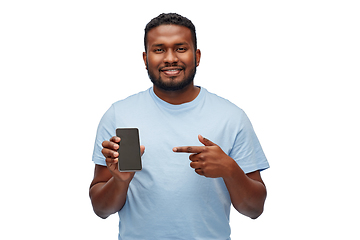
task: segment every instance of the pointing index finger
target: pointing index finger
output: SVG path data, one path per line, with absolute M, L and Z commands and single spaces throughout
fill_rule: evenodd
M 182 147 L 175 147 L 173 148 L 173 152 L 192 153 L 199 153 L 204 151 L 205 150 L 203 146 L 184 146 Z

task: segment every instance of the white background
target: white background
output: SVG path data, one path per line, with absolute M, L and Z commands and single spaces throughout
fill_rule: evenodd
M 191 19 L 197 28 L 198 44 L 202 57 L 195 82 L 213 92 L 230 100 L 246 111 L 251 120 L 272 168 L 261 173 L 268 188 L 268 197 L 263 215 L 257 220 L 248 219 L 232 210 L 231 217 L 232 239 L 358 239 L 359 196 L 358 177 L 360 118 L 359 114 L 360 46 L 360 10 L 358 1 L 305 0 L 299 1 L 177 1 L 86 1 L 74 0 L 52 1 L 8 1 L 0 2 L 0 36 L 1 172 L 0 177 L 1 195 L 0 214 L 1 222 L 0 239 L 117 239 L 117 214 L 103 221 L 93 213 L 88 194 L 88 188 L 93 176 L 92 151 L 97 125 L 102 115 L 112 103 L 151 86 L 142 60 L 143 44 L 143 29 L 148 21 L 162 12 L 177 12 Z

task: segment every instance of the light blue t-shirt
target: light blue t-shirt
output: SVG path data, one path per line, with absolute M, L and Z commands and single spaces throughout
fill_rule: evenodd
M 119 212 L 119 239 L 132 240 L 144 239 L 169 240 L 226 240 L 230 239 L 230 232 L 229 219 L 231 200 L 227 189 L 222 178 L 208 178 L 198 175 L 190 166 L 189 153 L 173 153 L 172 148 L 179 146 L 202 146 L 198 139 L 199 133 L 221 147 L 223 151 L 235 160 L 245 173 L 267 169 L 269 165 L 249 120 L 242 110 L 227 100 L 209 92 L 202 87 L 199 94 L 192 102 L 179 105 L 173 105 L 166 102 L 157 97 L 151 87 L 150 89 L 114 103 L 102 118 L 98 128 L 93 156 L 93 163 L 106 166 L 105 160 L 101 152 L 103 140 L 108 140 L 115 135 L 116 128 L 139 128 L 140 143 L 145 146 L 145 152 L 142 158 L 143 170 L 136 173 L 130 184 L 125 205 Z

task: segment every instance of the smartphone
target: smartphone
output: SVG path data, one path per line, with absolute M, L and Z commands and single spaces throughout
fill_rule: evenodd
M 120 172 L 131 172 L 138 171 L 142 170 L 142 166 L 140 150 L 139 134 L 139 130 L 136 128 L 116 128 L 116 136 L 121 138 L 118 151 L 119 155 L 118 168 Z

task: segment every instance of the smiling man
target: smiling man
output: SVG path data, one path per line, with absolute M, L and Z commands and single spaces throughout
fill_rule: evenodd
M 177 14 L 162 14 L 148 22 L 145 31 L 143 58 L 149 77 L 153 83 L 153 87 L 113 104 L 101 119 L 97 133 L 93 156 L 95 167 L 94 178 L 90 187 L 90 196 L 95 213 L 103 219 L 114 213 L 119 213 L 119 239 L 208 239 L 226 240 L 230 239 L 229 217 L 231 203 L 239 213 L 254 219 L 262 214 L 267 192 L 259 171 L 267 169 L 269 165 L 250 122 L 245 113 L 232 103 L 209 92 L 205 88 L 194 85 L 194 77 L 200 62 L 201 53 L 197 46 L 195 27 L 190 20 Z M 119 155 L 117 151 L 121 140 L 114 136 L 116 128 L 139 128 L 143 169 L 138 172 L 119 172 L 118 167 Z
M 201 54 L 199 49 L 196 49 L 196 45 L 193 40 L 192 33 L 190 29 L 184 26 L 170 24 L 172 25 L 161 25 L 148 31 L 146 39 L 146 52 L 143 53 L 143 57 L 148 71 L 149 77 L 154 85 L 154 91 L 160 98 L 167 97 L 171 91 L 174 100 L 173 104 L 180 104 L 188 101 L 189 93 L 193 99 L 198 95 L 200 89 L 194 86 L 193 81 L 196 72 L 196 68 L 199 64 Z M 185 96 L 184 100 L 178 98 L 180 96 Z M 187 93 L 180 95 L 176 93 L 183 93 Z M 164 99 L 165 101 L 169 101 L 169 99 Z

